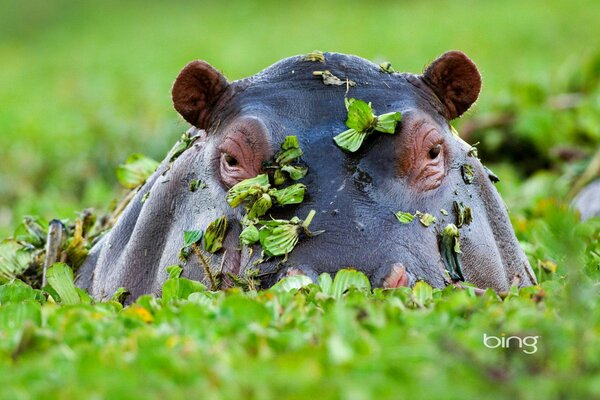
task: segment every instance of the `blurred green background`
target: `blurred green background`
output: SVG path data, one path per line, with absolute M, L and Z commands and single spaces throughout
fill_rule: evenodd
M 541 82 L 549 87 L 566 70 L 575 71 L 581 59 L 600 49 L 600 3 L 596 1 L 368 1 L 201 1 L 179 2 L 117 1 L 0 1 L 0 235 L 5 236 L 25 214 L 72 218 L 75 211 L 90 206 L 104 208 L 119 194 L 114 170 L 131 152 L 141 152 L 159 160 L 187 126 L 171 107 L 170 87 L 179 70 L 189 61 L 201 57 L 222 71 L 232 80 L 251 75 L 282 58 L 316 49 L 356 54 L 374 61 L 390 60 L 397 70 L 417 73 L 446 49 L 461 49 L 473 58 L 483 74 L 484 86 L 478 105 L 464 118 L 471 119 L 497 106 L 507 95 L 511 82 Z M 520 175 L 517 167 L 500 167 L 507 176 Z

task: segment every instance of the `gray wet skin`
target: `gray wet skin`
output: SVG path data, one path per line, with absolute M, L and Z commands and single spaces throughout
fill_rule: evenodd
M 111 231 L 95 245 L 81 271 L 77 283 L 98 298 L 110 297 L 119 286 L 130 290 L 129 302 L 146 292 L 159 294 L 169 265 L 181 264 L 178 254 L 183 244 L 183 230 L 205 229 L 210 222 L 225 214 L 230 221 L 224 249 L 210 258 L 213 268 L 240 275 L 261 253 L 257 245 L 250 260 L 248 249 L 239 245 L 243 208 L 232 209 L 225 201 L 227 189 L 237 182 L 261 173 L 263 162 L 272 159 L 286 135 L 296 135 L 304 152 L 302 160 L 310 171 L 302 181 L 308 188 L 303 204 L 272 210 L 274 218 L 305 217 L 313 208 L 317 213 L 309 228 L 327 231 L 316 237 L 302 238 L 283 265 L 281 256 L 258 265 L 267 287 L 286 274 L 303 273 L 313 278 L 322 273 L 352 267 L 366 273 L 374 286 L 395 287 L 423 280 L 438 288 L 450 283 L 439 248 L 439 235 L 447 223 L 455 223 L 453 201 L 462 202 L 473 210 L 473 222 L 460 228 L 462 270 L 465 280 L 483 288 L 490 287 L 498 291 L 506 290 L 516 278 L 521 286 L 535 284 L 535 277 L 516 239 L 502 201 L 479 160 L 468 154 L 469 146 L 453 137 L 448 122 L 464 113 L 478 97 L 481 81 L 475 65 L 461 52 L 447 52 L 431 64 L 423 75 L 383 73 L 376 64 L 355 56 L 325 53 L 325 62 L 305 61 L 303 56 L 290 57 L 249 78 L 229 83 L 220 73 L 202 61 L 191 62 L 178 77 L 173 88 L 174 107 L 194 128 L 190 131 L 199 138 L 168 167 L 167 159 L 139 191 Z M 345 96 L 371 102 L 376 114 L 398 111 L 403 115 L 394 135 L 379 133 L 371 134 L 356 153 L 347 153 L 336 146 L 332 138 L 346 129 Z M 427 228 L 419 223 L 401 224 L 393 214 L 400 210 L 413 213 L 417 210 L 435 215 L 437 222 Z M 327 70 L 341 79 L 357 82 L 354 87 L 324 85 L 321 77 L 312 75 L 314 70 Z M 183 276 L 203 281 L 203 270 L 193 255 L 183 267 Z M 460 169 L 465 163 L 474 166 L 473 184 L 466 184 Z M 191 193 L 188 182 L 198 178 L 208 186 Z M 449 211 L 449 216 L 442 215 L 440 208 Z

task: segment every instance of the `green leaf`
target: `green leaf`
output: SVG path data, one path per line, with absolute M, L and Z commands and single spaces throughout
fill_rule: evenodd
M 386 61 L 384 62 L 382 62 L 379 64 L 380 68 L 381 71 L 386 73 L 391 74 L 395 72 L 395 71 L 393 68 L 391 63 Z
M 335 142 L 338 146 L 344 150 L 351 152 L 356 152 L 361 146 L 367 135 L 367 133 L 365 132 L 358 131 L 354 129 L 348 129 L 333 138 Z
M 330 274 L 328 273 L 323 273 L 318 277 L 317 284 L 321 287 L 322 293 L 323 293 L 327 295 L 332 295 L 333 279 L 332 279 Z
M 232 208 L 235 208 L 241 204 L 246 197 L 264 192 L 270 187 L 269 179 L 267 174 L 262 174 L 252 178 L 246 179 L 233 186 L 227 193 L 226 200 Z
M 346 124 L 347 128 L 353 129 L 359 132 L 365 132 L 373 128 L 376 122 L 376 120 L 370 103 L 367 103 L 361 100 L 351 98 L 346 100 L 346 106 L 348 113 Z
M 123 287 L 119 287 L 114 293 L 111 299 L 111 300 L 122 304 L 124 300 L 124 299 L 129 292 L 127 288 Z
M 413 221 L 415 217 L 413 214 L 407 212 L 399 211 L 395 213 L 394 214 L 400 223 L 407 224 Z
M 463 202 L 459 202 L 453 201 L 453 209 L 456 215 L 456 226 L 459 228 L 463 226 L 463 224 L 468 225 L 472 222 L 472 211 L 470 207 L 465 206 Z
M 472 184 L 472 183 L 474 179 L 474 169 L 472 165 L 468 164 L 463 164 L 461 168 L 463 180 L 468 184 Z
M 227 220 L 226 216 L 223 216 L 210 223 L 205 232 L 204 239 L 204 249 L 210 253 L 214 253 L 222 248 L 223 241 L 225 237 L 227 229 Z
M 13 242 L 7 242 L 3 243 L 0 243 L 0 283 L 8 282 L 13 280 L 26 271 L 29 266 L 29 264 L 32 260 L 32 255 L 29 251 L 24 251 L 21 246 Z
M 303 153 L 302 149 L 298 148 L 290 148 L 288 149 L 283 151 L 278 154 L 275 160 L 276 163 L 282 166 L 290 163 L 303 155 Z
M 423 213 L 419 211 L 416 211 L 416 215 L 423 226 L 428 227 L 433 223 L 435 223 L 437 219 L 432 215 L 428 213 Z
M 255 225 L 250 225 L 245 227 L 239 235 L 240 241 L 243 245 L 250 245 L 255 243 L 258 242 L 259 238 L 259 232 Z
M 139 153 L 130 155 L 126 162 L 118 167 L 116 173 L 118 181 L 126 188 L 132 189 L 137 187 L 144 183 L 148 177 L 150 177 L 160 164 L 158 162 Z
M 303 201 L 305 192 L 306 186 L 302 184 L 295 184 L 282 189 L 273 189 L 269 192 L 275 199 L 279 205 L 283 206 L 293 204 L 299 204 Z
M 324 62 L 325 58 L 323 52 L 318 50 L 315 50 L 305 55 L 304 59 L 305 61 L 320 62 Z
M 308 173 L 308 168 L 304 167 L 295 166 L 289 165 L 285 165 L 281 167 L 281 170 L 277 170 L 276 173 L 280 171 L 287 172 L 292 180 L 296 181 L 303 178 Z M 275 180 L 275 185 L 277 186 L 283 184 L 285 181 L 285 176 L 283 181 L 278 181 L 276 175 Z
M 83 301 L 74 284 L 73 273 L 70 267 L 63 263 L 57 263 L 48 268 L 46 275 L 48 283 L 59 295 L 62 304 L 70 305 L 79 303 Z
M 267 211 L 271 208 L 272 204 L 271 196 L 267 193 L 263 193 L 253 204 L 247 214 L 247 218 L 252 221 L 259 217 L 263 216 Z
M 183 268 L 178 265 L 173 265 L 166 267 L 166 271 L 171 279 L 174 278 L 178 278 L 180 277 L 183 270 Z
M 289 254 L 298 242 L 299 238 L 300 227 L 296 224 L 286 223 L 274 226 L 264 226 L 259 232 L 259 240 L 265 254 L 269 256 L 279 256 Z
M 430 285 L 423 281 L 418 281 L 414 286 L 412 291 L 416 302 L 421 306 L 425 306 L 426 305 L 433 300 L 433 290 Z
M 189 189 L 191 192 L 195 192 L 199 189 L 203 189 L 207 187 L 207 185 L 200 180 L 198 179 L 192 179 L 189 184 Z
M 459 231 L 456 225 L 448 223 L 442 232 L 440 242 L 440 251 L 445 268 L 448 272 L 451 279 L 455 281 L 465 281 L 462 272 L 462 264 L 460 258 L 460 250 Z
M 284 140 L 281 145 L 281 149 L 283 150 L 296 149 L 300 148 L 299 142 L 297 138 L 297 136 L 291 135 L 290 136 L 286 136 Z
M 371 288 L 369 280 L 362 272 L 357 271 L 353 269 L 343 269 L 337 272 L 332 284 L 331 293 L 333 297 L 337 298 L 341 298 L 344 293 L 349 289 L 353 287 L 359 289 L 363 289 L 370 290 Z
M 348 79 L 343 80 L 336 76 L 328 70 L 324 70 L 322 71 L 313 71 L 313 75 L 321 77 L 324 85 L 333 86 L 341 86 L 346 85 L 352 87 L 356 86 L 356 82 Z
M 297 275 L 289 276 L 282 279 L 274 285 L 269 289 L 270 291 L 281 292 L 288 292 L 292 290 L 296 290 L 309 285 L 314 282 L 307 276 L 302 274 Z
M 202 239 L 203 235 L 203 231 L 201 230 L 185 230 L 184 233 L 183 237 L 184 241 L 184 247 L 188 247 L 199 242 Z
M 380 132 L 394 134 L 396 130 L 396 127 L 399 121 L 401 121 L 402 117 L 400 112 L 393 112 L 389 113 L 383 114 L 377 117 L 377 123 L 375 127 L 375 130 Z

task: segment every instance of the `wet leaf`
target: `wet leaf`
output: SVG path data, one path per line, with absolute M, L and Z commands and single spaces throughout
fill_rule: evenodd
M 440 209 L 441 214 L 446 215 L 444 216 L 448 216 L 449 215 L 448 211 L 444 209 Z
M 462 174 L 462 175 L 464 182 L 471 185 L 474 179 L 474 169 L 472 165 L 470 164 L 463 164 L 461 168 Z
M 203 235 L 203 231 L 201 230 L 185 230 L 184 233 L 183 237 L 184 241 L 184 247 L 189 247 L 197 243 L 202 239 Z
M 290 148 L 279 153 L 275 160 L 277 164 L 282 165 L 280 166 L 286 165 L 290 163 L 303 155 L 303 151 L 299 148 Z
M 225 237 L 227 229 L 227 220 L 226 216 L 223 216 L 210 223 L 205 232 L 204 237 L 204 249 L 210 253 L 214 253 L 218 251 L 222 248 L 223 241 Z
M 323 71 L 314 71 L 313 74 L 315 76 L 321 76 L 322 80 L 325 85 L 334 86 L 341 86 L 346 85 L 352 87 L 356 86 L 356 83 L 354 81 L 347 79 L 343 80 L 339 78 L 332 73 L 328 69 Z
M 290 136 L 286 136 L 284 140 L 281 145 L 281 149 L 283 150 L 296 149 L 300 148 L 299 142 L 297 138 L 297 136 L 291 135 Z
M 158 162 L 139 153 L 130 155 L 126 162 L 118 167 L 116 173 L 118 181 L 126 188 L 132 189 L 137 187 L 144 183 L 148 177 L 152 175 L 159 165 Z
M 324 62 L 325 58 L 323 52 L 318 50 L 315 50 L 305 55 L 304 59 L 305 61 L 320 62 Z
M 203 189 L 207 187 L 207 185 L 200 180 L 198 179 L 192 179 L 189 184 L 189 190 L 192 192 L 194 192 L 198 190 L 199 189 Z
M 476 146 L 480 143 L 478 142 L 470 146 L 470 148 L 468 151 L 467 155 L 473 157 L 478 158 L 478 150 Z
M 361 146 L 363 142 L 367 135 L 367 133 L 358 131 L 354 129 L 349 129 L 334 137 L 334 140 L 337 145 L 344 150 L 351 152 L 356 152 Z
M 368 278 L 362 273 L 353 269 L 342 269 L 337 272 L 333 281 L 331 289 L 331 295 L 335 298 L 341 298 L 345 292 L 351 288 L 370 290 L 371 288 Z
M 247 214 L 247 218 L 252 221 L 264 215 L 271 208 L 272 204 L 271 196 L 267 193 L 263 193 L 252 205 L 249 210 Z
M 259 232 L 255 225 L 250 225 L 245 227 L 239 235 L 240 241 L 243 245 L 251 245 L 259 241 Z
M 459 231 L 456 225 L 448 223 L 442 232 L 441 237 L 439 242 L 440 246 L 440 251 L 445 268 L 449 274 L 450 278 L 454 281 L 465 281 L 462 272 L 462 264 L 460 258 L 460 250 Z
M 428 213 L 423 213 L 419 211 L 416 211 L 415 215 L 419 218 L 419 220 L 423 226 L 428 227 L 432 224 L 436 222 L 436 218 L 432 215 Z
M 189 132 L 185 132 L 180 139 L 174 146 L 169 153 L 168 157 L 170 162 L 174 161 L 185 151 L 189 148 L 198 137 L 199 136 L 191 136 Z
M 13 242 L 6 242 L 4 243 L 0 243 L 0 283 L 11 281 L 24 272 L 29 266 L 32 257 L 30 252 L 24 251 L 21 246 Z
M 472 211 L 470 207 L 465 206 L 463 202 L 459 202 L 453 201 L 453 209 L 456 216 L 456 226 L 459 228 L 463 226 L 463 224 L 469 225 L 472 221 Z
M 433 300 L 433 290 L 430 285 L 423 281 L 419 281 L 413 286 L 412 292 L 416 302 L 421 306 L 425 306 Z
M 282 189 L 273 189 L 268 192 L 276 199 L 276 200 L 279 205 L 283 206 L 293 204 L 299 204 L 303 201 L 306 188 L 306 186 L 302 184 L 295 184 Z
M 63 263 L 57 263 L 48 268 L 46 276 L 48 283 L 58 294 L 60 297 L 60 303 L 70 305 L 82 302 L 88 303 L 91 301 L 89 297 L 75 287 L 73 273 L 70 267 Z
M 390 113 L 383 114 L 377 117 L 377 123 L 374 129 L 380 132 L 394 134 L 396 129 L 397 124 L 401 119 L 402 117 L 400 112 L 394 112 Z
M 371 104 L 358 99 L 350 98 L 345 100 L 345 102 L 348 113 L 346 124 L 347 128 L 353 129 L 359 132 L 367 132 L 375 126 L 376 120 Z
M 246 179 L 233 186 L 227 193 L 226 200 L 231 207 L 235 208 L 241 204 L 247 196 L 265 192 L 270 186 L 268 175 L 262 174 L 252 178 Z
M 391 63 L 386 61 L 379 63 L 380 69 L 381 71 L 386 73 L 391 74 L 395 72 L 395 71 L 393 68 Z
M 285 223 L 277 226 L 264 226 L 259 232 L 259 240 L 265 254 L 269 256 L 282 256 L 290 253 L 298 242 L 301 227 L 296 224 Z
M 407 212 L 399 211 L 394 213 L 399 222 L 404 223 L 402 224 L 407 224 L 413 221 L 415 217 L 413 214 Z
M 308 171 L 308 167 L 303 167 L 288 165 L 283 165 L 280 170 L 277 170 L 275 174 L 280 171 L 288 172 L 290 178 L 295 181 L 301 179 L 306 175 Z M 275 186 L 282 185 L 285 181 L 285 176 L 283 181 L 279 180 L 275 176 Z M 278 181 L 281 182 L 282 183 L 278 183 Z
M 288 276 L 282 279 L 274 285 L 269 289 L 270 291 L 283 292 L 288 292 L 292 290 L 296 290 L 314 283 L 308 276 L 301 274 L 297 274 L 299 275 Z

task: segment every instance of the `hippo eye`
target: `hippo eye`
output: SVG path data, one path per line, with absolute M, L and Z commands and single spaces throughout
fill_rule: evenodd
M 437 158 L 440 153 L 442 148 L 441 144 L 437 144 L 430 148 L 428 154 L 431 160 Z
M 233 167 L 238 165 L 238 160 L 234 157 L 229 154 L 225 153 L 223 155 L 223 159 L 228 166 Z

